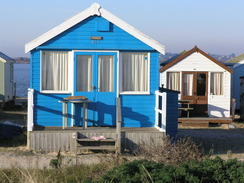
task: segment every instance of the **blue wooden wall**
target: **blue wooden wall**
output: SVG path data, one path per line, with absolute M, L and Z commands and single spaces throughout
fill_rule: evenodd
M 66 97 L 71 94 L 48 94 L 40 93 L 40 51 L 45 50 L 64 50 L 68 51 L 75 50 L 108 50 L 131 51 L 141 51 L 150 52 L 150 95 L 120 95 L 122 104 L 123 126 L 128 127 L 151 127 L 155 125 L 155 97 L 154 92 L 158 89 L 159 83 L 159 53 L 152 48 L 110 22 L 109 31 L 98 31 L 97 26 L 99 21 L 106 22 L 104 18 L 96 16 L 88 18 L 52 39 L 31 51 L 31 75 L 30 86 L 35 90 L 34 99 L 35 106 L 34 111 L 34 121 L 35 125 L 48 126 L 62 126 L 62 105 L 58 101 Z M 91 36 L 100 36 L 104 39 L 96 41 L 90 39 Z M 71 125 L 71 120 L 69 120 L 67 125 Z
M 168 91 L 167 94 L 167 99 L 166 116 L 166 135 L 168 135 L 172 138 L 176 138 L 177 133 L 178 129 L 178 92 L 172 91 Z
M 123 126 L 128 127 L 152 127 L 156 124 L 155 123 L 155 92 L 158 88 L 159 84 L 159 80 L 158 63 L 159 54 L 154 52 L 155 53 L 151 53 L 151 57 L 150 58 L 151 62 L 150 69 L 150 95 L 120 95 L 122 103 L 122 109 L 123 119 L 124 123 Z
M 47 42 L 40 46 L 39 48 L 44 49 L 61 49 L 74 50 L 78 49 L 95 50 L 137 50 L 152 50 L 152 48 L 126 32 L 114 24 L 110 23 L 110 31 L 97 31 L 97 22 L 104 21 L 108 21 L 102 17 L 93 16 L 88 18 L 74 26 Z M 100 35 L 104 39 L 95 41 L 90 39 L 90 37 L 99 37 Z
M 243 77 L 244 75 L 244 64 L 241 64 L 241 65 L 235 68 L 234 67 L 233 82 L 233 98 L 237 99 L 236 100 L 236 109 L 240 109 L 240 77 Z

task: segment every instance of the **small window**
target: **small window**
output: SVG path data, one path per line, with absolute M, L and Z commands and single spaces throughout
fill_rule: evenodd
M 42 90 L 49 91 L 68 91 L 68 52 L 54 51 L 55 52 L 49 51 L 44 51 L 42 52 L 41 63 L 41 86 Z
M 149 92 L 149 65 L 148 54 L 146 53 L 137 53 L 133 52 L 135 53 L 123 53 L 122 56 L 122 92 L 129 92 L 144 93 Z
M 214 72 L 216 73 L 211 73 L 211 84 L 210 93 L 213 95 L 223 95 L 224 91 L 223 93 L 224 88 L 223 85 L 224 85 L 223 80 L 223 73 L 221 72 Z
M 178 72 L 168 72 L 167 83 L 167 88 L 172 90 L 179 91 L 180 91 L 180 73 Z

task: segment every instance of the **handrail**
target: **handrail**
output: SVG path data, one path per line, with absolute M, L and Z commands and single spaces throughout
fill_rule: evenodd
M 166 114 L 167 106 L 166 108 L 167 98 L 167 93 L 163 91 L 162 92 L 157 90 L 158 91 L 155 91 L 156 100 L 155 115 L 155 127 L 159 130 L 165 132 L 166 130 Z M 161 97 L 161 102 L 160 100 Z
M 116 100 L 116 153 L 121 153 L 121 126 L 122 120 L 121 105 L 121 101 L 119 97 L 117 97 Z

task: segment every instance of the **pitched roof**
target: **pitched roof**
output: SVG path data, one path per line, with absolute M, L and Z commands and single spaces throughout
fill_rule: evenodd
M 14 62 L 14 59 L 13 59 L 1 52 L 0 53 L 0 60 L 4 62 Z
M 167 64 L 176 59 L 182 55 L 187 51 L 185 50 L 180 53 L 173 56 L 167 60 L 161 63 L 160 65 L 163 66 Z
M 243 60 L 244 60 L 244 54 L 242 54 L 226 62 L 227 63 L 237 63 Z
M 99 4 L 95 3 L 94 3 L 87 9 L 78 14 L 61 24 L 47 32 L 30 42 L 25 45 L 25 52 L 29 52 L 30 51 L 51 39 L 70 28 L 78 23 L 91 16 L 97 15 L 102 17 L 106 19 L 119 27 L 130 34 L 153 48 L 159 52 L 163 54 L 165 53 L 165 49 L 164 46 L 159 43 L 148 36 L 142 33 L 138 30 L 125 22 L 112 14 L 106 10 L 102 8 Z
M 179 62 L 184 59 L 190 55 L 195 52 L 199 52 L 200 53 L 218 65 L 226 70 L 231 73 L 233 73 L 233 70 L 232 70 L 223 64 L 207 54 L 207 53 L 204 52 L 196 46 L 195 47 L 179 56 L 178 57 L 167 64 L 165 66 L 161 67 L 159 71 L 162 72 L 171 67 L 175 64 Z

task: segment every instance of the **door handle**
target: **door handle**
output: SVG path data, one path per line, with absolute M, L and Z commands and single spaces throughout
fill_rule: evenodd
M 92 88 L 93 90 L 97 89 L 96 86 L 93 86 Z

